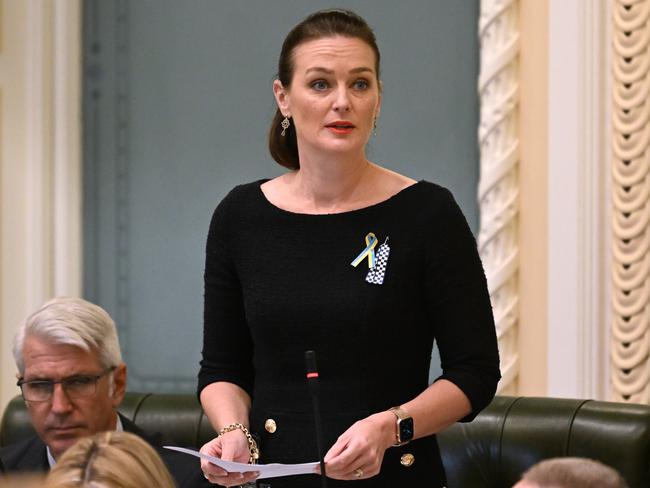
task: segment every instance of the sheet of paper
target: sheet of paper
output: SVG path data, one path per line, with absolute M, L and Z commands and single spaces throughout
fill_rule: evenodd
M 218 458 L 201 453 L 195 450 L 180 447 L 170 446 L 163 446 L 164 448 L 203 458 L 229 472 L 259 472 L 260 474 L 257 479 L 261 479 L 302 474 L 316 474 L 316 468 L 320 462 L 314 462 L 298 464 L 251 464 L 228 461 L 224 461 Z

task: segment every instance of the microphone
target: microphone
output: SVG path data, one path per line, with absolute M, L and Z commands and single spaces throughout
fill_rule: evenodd
M 317 447 L 320 464 L 321 476 L 321 484 L 322 488 L 327 488 L 327 481 L 322 442 L 322 423 L 320 415 L 319 394 L 319 376 L 316 363 L 316 354 L 314 350 L 305 351 L 306 375 L 309 389 L 312 399 L 313 410 L 315 423 Z

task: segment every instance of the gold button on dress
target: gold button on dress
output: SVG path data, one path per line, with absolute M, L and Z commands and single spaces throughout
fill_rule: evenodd
M 400 461 L 401 464 L 406 467 L 409 467 L 413 465 L 415 461 L 415 458 L 413 454 L 409 453 L 406 453 L 401 456 Z
M 264 427 L 266 431 L 272 434 L 276 432 L 277 428 L 277 425 L 274 419 L 268 418 L 265 422 Z

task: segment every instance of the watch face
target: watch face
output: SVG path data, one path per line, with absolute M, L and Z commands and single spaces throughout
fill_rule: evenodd
M 413 420 L 410 416 L 409 418 L 400 420 L 399 423 L 399 442 L 405 442 L 410 441 L 413 437 L 414 433 L 413 424 Z

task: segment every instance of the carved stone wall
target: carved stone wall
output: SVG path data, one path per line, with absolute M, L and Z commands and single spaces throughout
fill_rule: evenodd
M 611 395 L 613 400 L 646 403 L 650 402 L 650 168 L 650 0 L 612 0 L 613 31 L 612 36 L 612 217 L 612 272 Z
M 519 157 L 518 112 L 519 89 L 518 62 L 519 45 L 518 0 L 481 0 L 480 28 L 481 60 L 479 83 L 481 109 L 479 133 L 480 151 L 480 177 L 478 193 L 481 219 L 478 240 L 479 249 L 486 272 L 495 319 L 501 357 L 502 378 L 499 387 L 500 394 L 513 394 L 517 392 L 517 381 L 519 368 L 517 334 L 519 317 L 518 306 L 518 225 L 519 203 L 518 168 Z

